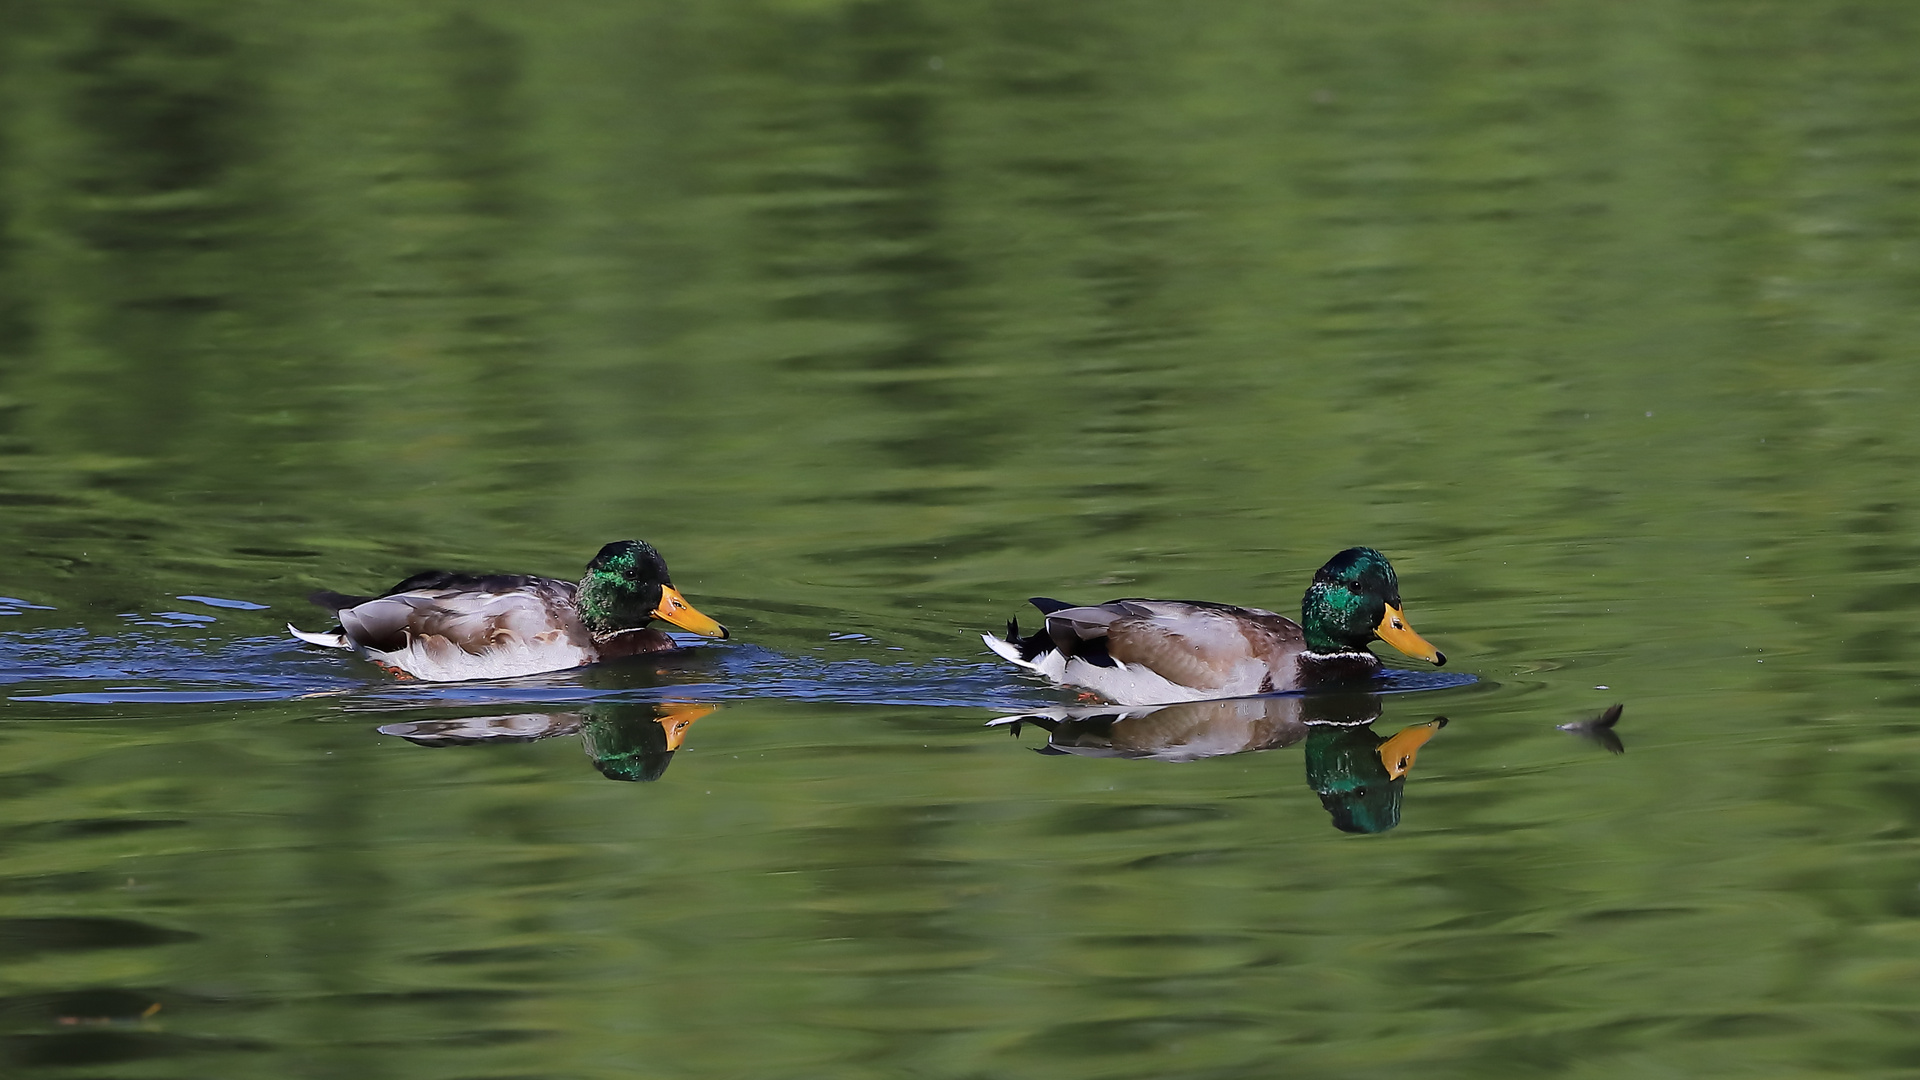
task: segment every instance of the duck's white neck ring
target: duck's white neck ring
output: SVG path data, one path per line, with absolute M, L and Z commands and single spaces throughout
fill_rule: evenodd
M 1310 649 L 1303 649 L 1299 655 L 1304 658 L 1318 660 L 1326 660 L 1360 658 L 1371 658 L 1378 659 L 1368 650 L 1351 650 L 1327 653 L 1315 651 Z

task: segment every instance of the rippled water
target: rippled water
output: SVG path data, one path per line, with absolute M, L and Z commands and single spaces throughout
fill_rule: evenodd
M 1822 0 L 1625 5 L 1444 3 L 1170 5 L 860 2 L 369 6 L 112 2 L 0 4 L 0 1075 L 42 1077 L 604 1077 L 1907 1076 L 1920 1068 L 1920 694 L 1913 646 L 1920 248 L 1919 8 Z M 1414 625 L 1451 658 L 1444 672 L 1396 672 L 1377 694 L 1117 713 L 999 666 L 978 644 L 1038 595 L 1207 597 L 1288 611 L 1328 555 L 1359 542 L 1392 556 Z M 427 566 L 573 575 L 602 543 L 635 535 L 658 544 L 690 600 L 735 630 L 734 641 L 529 680 L 425 687 L 284 636 L 312 589 L 373 590 Z M 1622 703 L 1622 754 L 1558 729 Z

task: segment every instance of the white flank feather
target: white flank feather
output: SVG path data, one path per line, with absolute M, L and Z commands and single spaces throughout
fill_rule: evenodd
M 991 651 L 1018 666 L 1032 670 L 1036 670 L 1033 665 L 1021 658 L 1018 646 L 987 634 L 982 633 L 982 639 Z
M 982 633 L 983 640 L 993 652 L 1018 666 L 1042 675 L 1058 685 L 1088 689 L 1111 701 L 1126 705 L 1159 705 L 1224 697 L 1222 692 L 1197 690 L 1174 683 L 1143 665 L 1116 663 L 1111 666 L 1098 666 L 1076 658 L 1064 659 L 1058 651 L 1049 649 L 1030 661 L 1021 659 L 1018 646 Z
M 442 637 L 427 635 L 412 638 L 406 648 L 392 651 L 362 650 L 368 658 L 401 670 L 425 681 L 458 681 L 512 678 L 566 669 L 595 662 L 598 658 L 593 652 L 558 641 L 529 642 L 519 638 L 507 638 L 479 653 L 469 653 Z

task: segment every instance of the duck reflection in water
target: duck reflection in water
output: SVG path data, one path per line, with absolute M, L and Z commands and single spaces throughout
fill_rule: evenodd
M 1358 833 L 1382 833 L 1399 825 L 1403 788 L 1420 748 L 1448 721 L 1443 717 L 1382 737 L 1371 728 L 1383 709 L 1378 695 L 1308 695 L 1197 701 L 1156 708 L 1062 707 L 997 718 L 989 726 L 1010 726 L 1015 736 L 1029 723 L 1048 732 L 1048 743 L 1040 753 L 1085 756 L 1142 758 L 1174 762 L 1280 748 L 1303 742 L 1307 780 L 1339 830 Z
M 718 706 L 686 703 L 665 703 L 657 705 L 609 704 L 587 706 L 581 712 L 509 714 L 398 723 L 380 726 L 379 732 L 430 747 L 529 742 L 578 733 L 589 758 L 606 778 L 624 781 L 653 781 L 660 777 L 683 742 L 688 728 L 697 720 L 715 711 Z

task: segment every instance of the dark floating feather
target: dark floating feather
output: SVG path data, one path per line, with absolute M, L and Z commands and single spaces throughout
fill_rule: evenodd
M 1595 718 L 1558 725 L 1557 729 L 1565 731 L 1595 743 L 1614 755 L 1624 753 L 1624 745 L 1613 728 L 1623 712 L 1624 704 L 1615 704 Z

